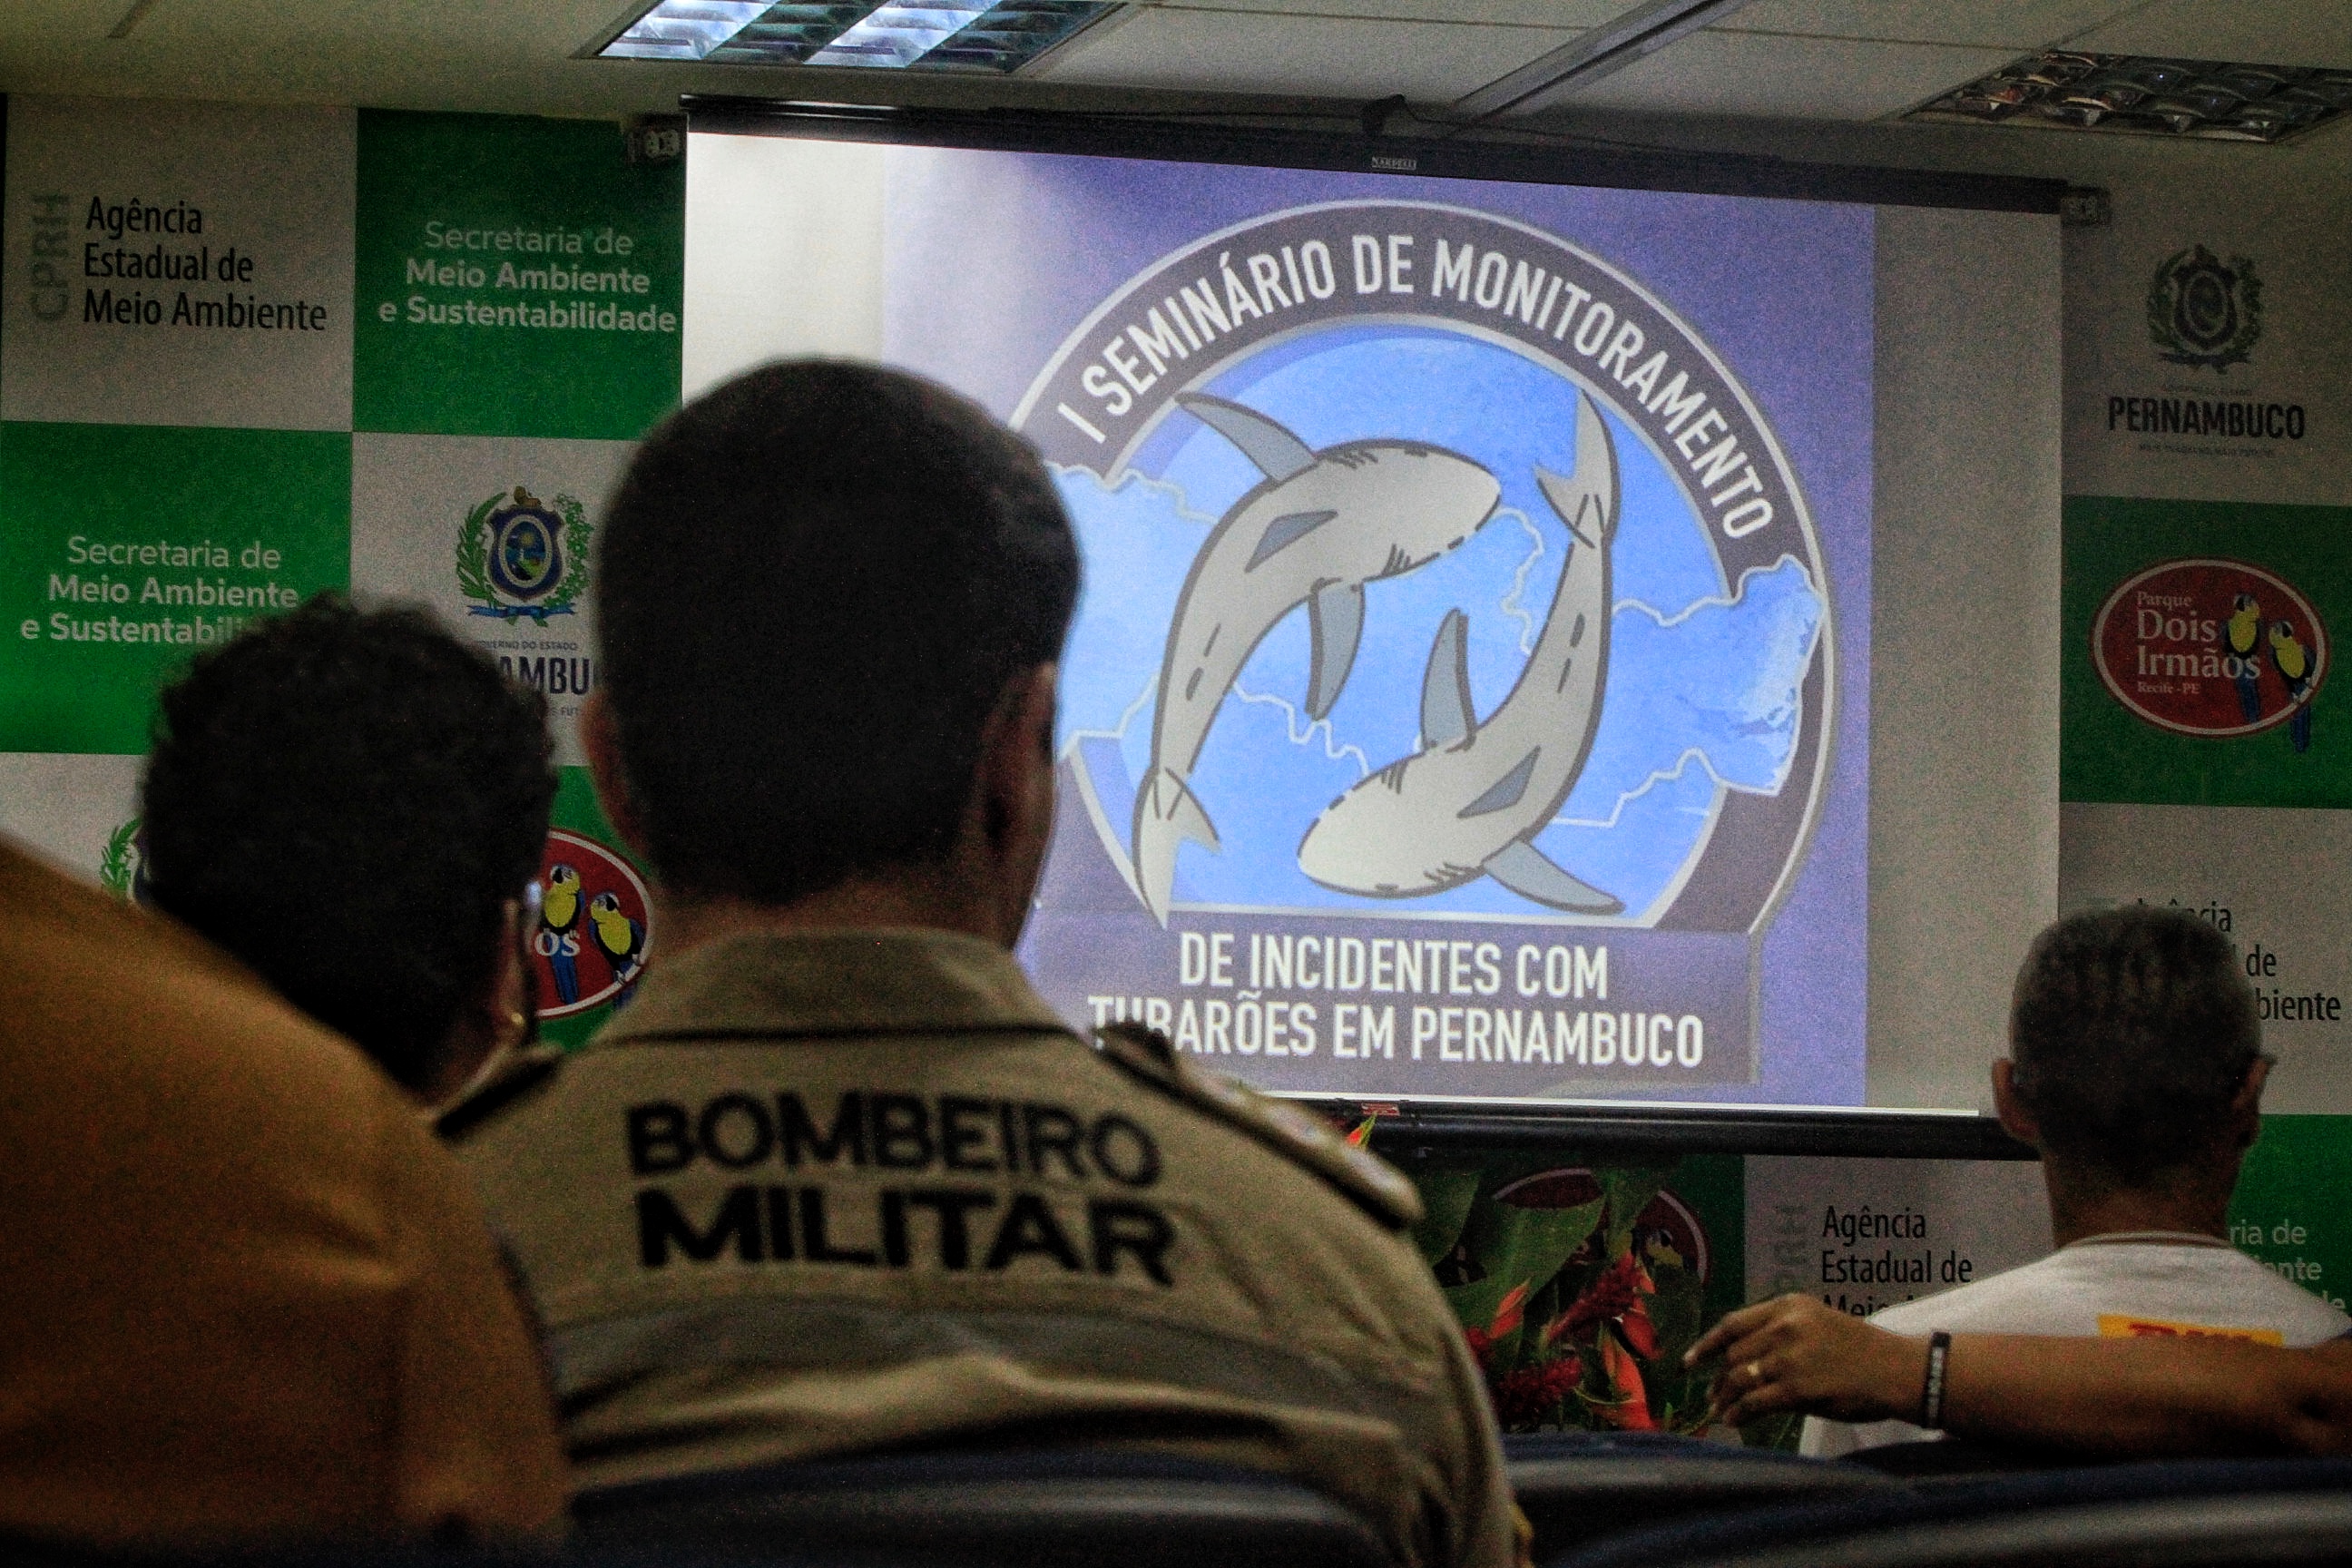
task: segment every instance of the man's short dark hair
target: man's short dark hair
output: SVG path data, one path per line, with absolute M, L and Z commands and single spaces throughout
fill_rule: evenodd
M 605 691 L 649 858 L 665 882 L 693 893 L 784 905 L 868 871 L 938 860 L 950 847 L 971 792 L 983 726 L 1013 677 L 1058 658 L 1077 595 L 1079 567 L 1072 530 L 1044 464 L 1026 444 L 965 399 L 904 374 L 843 363 L 796 361 L 750 372 L 685 407 L 652 433 L 635 455 L 607 511 L 595 581 Z
M 2262 1047 L 2256 1000 L 2230 941 L 2206 921 L 2177 909 L 2137 905 L 2076 914 L 2044 930 L 2032 943 L 2015 985 L 2011 1032 L 2016 1089 L 2052 1152 L 2081 1161 L 2129 1185 L 2210 1156 L 2225 1132 L 2230 1109 Z
M 295 1005 L 362 1046 L 405 1087 L 421 1088 L 462 1010 L 492 979 L 506 900 L 519 897 L 541 863 L 555 786 L 544 701 L 417 609 L 357 610 L 336 595 L 320 595 L 292 613 L 261 622 L 195 660 L 187 676 L 164 690 L 142 789 L 145 897 L 246 962 Z

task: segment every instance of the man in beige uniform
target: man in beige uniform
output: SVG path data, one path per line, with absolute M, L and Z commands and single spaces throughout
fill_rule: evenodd
M 648 857 L 659 885 L 653 963 L 632 1005 L 558 1074 L 479 1126 L 467 1153 L 548 1321 L 573 1460 L 588 1484 L 917 1443 L 1111 1441 L 1168 1447 L 1287 1472 L 1356 1506 L 1409 1563 L 1491 1568 L 1516 1554 L 1493 1418 L 1461 1334 L 1404 1232 L 1419 1210 L 1409 1184 L 1300 1112 L 1192 1073 L 1150 1038 L 1082 1041 L 1041 1002 L 1012 959 L 1051 831 L 1055 667 L 1078 589 L 1069 524 L 1034 454 L 961 400 L 907 377 L 840 364 L 799 363 L 751 374 L 686 409 L 647 439 L 610 508 L 597 583 L 604 676 L 583 724 L 601 796 L 619 832 Z
M 433 1535 L 543 1531 L 560 1524 L 567 1481 L 540 1362 L 470 1192 L 403 1092 L 354 1047 L 304 1019 L 241 966 L 173 922 L 133 909 L 0 844 L 0 900 L 12 950 L 0 981 L 0 1536 L 139 1549 L 361 1533 Z

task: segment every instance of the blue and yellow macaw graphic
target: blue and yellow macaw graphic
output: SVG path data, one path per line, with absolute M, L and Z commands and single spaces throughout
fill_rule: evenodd
M 2288 727 L 2294 750 L 2299 753 L 2308 751 L 2311 740 L 2312 719 L 2310 707 L 2304 701 L 2312 671 L 2310 653 L 2295 637 L 2290 623 L 2283 619 L 2273 622 L 2268 637 L 2272 661 L 2284 683 L 2290 702 L 2296 704 L 2296 710 Z
M 2242 592 L 2234 596 L 2232 612 L 2226 622 L 2226 641 L 2231 653 L 2241 660 L 2240 672 L 2233 679 L 2244 721 L 2250 726 L 2261 720 L 2260 668 L 2263 623 L 2260 603 L 2252 595 Z
M 624 997 L 641 969 L 645 942 L 644 926 L 621 911 L 619 897 L 609 890 L 596 894 L 588 905 L 590 939 L 610 968 L 614 983 L 624 988 Z
M 576 959 L 578 945 L 577 931 L 582 918 L 581 877 L 577 869 L 565 862 L 550 867 L 541 906 L 541 927 L 555 940 L 539 944 L 547 958 L 561 1004 L 569 1005 L 577 1002 L 580 993 Z

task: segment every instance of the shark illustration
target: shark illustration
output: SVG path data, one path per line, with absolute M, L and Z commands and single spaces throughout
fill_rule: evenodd
M 1590 400 L 1580 395 L 1575 475 L 1571 479 L 1538 468 L 1538 484 L 1575 540 L 1539 637 L 1514 689 L 1483 724 L 1475 716 L 1466 676 L 1465 616 L 1449 610 L 1436 635 L 1423 685 L 1422 750 L 1365 778 L 1325 809 L 1302 840 L 1297 863 L 1309 879 L 1337 890 L 1370 897 L 1409 898 L 1436 893 L 1486 875 L 1536 903 L 1575 913 L 1622 913 L 1622 901 L 1578 879 L 1542 855 L 1530 842 L 1551 820 L 1581 773 L 1597 727 L 1607 668 L 1612 605 L 1610 550 L 1620 504 L 1615 456 L 1608 429 Z
M 1407 440 L 1365 439 L 1312 451 L 1289 430 L 1249 408 L 1205 395 L 1185 394 L 1177 402 L 1237 447 L 1266 477 L 1227 511 L 1196 555 L 1172 618 L 1160 682 L 1151 763 L 1137 795 L 1131 851 L 1139 892 L 1156 920 L 1167 921 L 1179 844 L 1188 837 L 1217 849 L 1219 837 L 1187 782 L 1223 699 L 1258 643 L 1302 601 L 1311 615 L 1312 662 L 1305 701 L 1310 718 L 1323 719 L 1341 693 L 1357 652 L 1364 616 L 1363 584 L 1411 572 L 1461 544 L 1493 515 L 1500 499 L 1500 483 L 1483 466 L 1454 453 Z

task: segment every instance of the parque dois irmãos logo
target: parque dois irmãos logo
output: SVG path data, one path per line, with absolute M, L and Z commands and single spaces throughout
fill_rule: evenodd
M 647 889 L 634 868 L 617 853 L 580 834 L 557 828 L 550 833 L 538 881 L 541 892 L 536 928 L 530 934 L 542 1019 L 567 1016 L 609 1001 L 618 1006 L 633 990 L 650 951 L 652 931 Z
M 2260 567 L 2229 559 L 2200 558 L 2170 561 L 2148 567 L 2122 582 L 2103 604 L 2092 628 L 2092 654 L 2102 683 L 2135 716 L 2168 731 L 2200 737 L 2242 736 L 2286 723 L 2295 752 L 2309 747 L 2314 700 L 2326 675 L 2329 651 L 2325 626 L 2309 601 L 2284 579 Z

